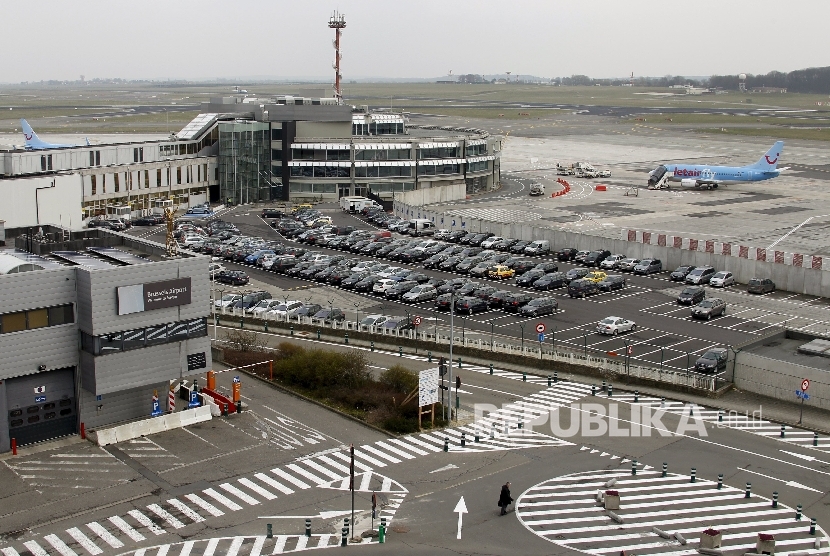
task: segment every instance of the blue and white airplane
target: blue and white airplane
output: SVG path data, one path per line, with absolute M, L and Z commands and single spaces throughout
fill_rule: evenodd
M 777 164 L 784 147 L 783 141 L 777 141 L 755 164 L 741 167 L 676 164 L 668 164 L 662 165 L 649 173 L 648 186 L 652 188 L 668 187 L 668 181 L 680 182 L 682 187 L 687 187 L 715 189 L 722 185 L 737 183 L 761 181 L 778 177 L 781 171 L 789 168 L 778 168 Z
M 25 150 L 42 150 L 63 148 L 81 146 L 90 146 L 89 140 L 85 138 L 85 145 L 58 144 L 45 142 L 40 139 L 25 119 L 20 120 L 25 140 Z

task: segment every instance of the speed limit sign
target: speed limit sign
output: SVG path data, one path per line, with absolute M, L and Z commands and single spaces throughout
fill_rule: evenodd
M 546 331 L 546 327 L 544 323 L 540 323 L 536 325 L 536 332 L 540 334 L 544 333 Z
M 413 322 L 415 326 L 419 326 L 422 322 L 422 317 L 420 316 L 415 316 L 413 320 Z
M 810 383 L 809 379 L 803 379 L 802 383 L 801 384 L 801 390 L 805 392 L 807 391 L 810 385 Z

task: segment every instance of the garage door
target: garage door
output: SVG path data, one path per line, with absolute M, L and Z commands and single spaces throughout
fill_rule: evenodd
M 6 390 L 10 438 L 15 438 L 18 445 L 25 445 L 75 433 L 77 426 L 77 405 L 74 387 L 74 368 L 65 368 L 6 380 Z

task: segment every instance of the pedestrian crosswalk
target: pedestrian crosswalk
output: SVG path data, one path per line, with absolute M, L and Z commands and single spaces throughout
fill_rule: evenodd
M 689 415 L 690 410 L 696 418 L 725 427 L 736 429 L 783 442 L 787 444 L 826 452 L 830 452 L 830 437 L 818 434 L 807 430 L 776 424 L 762 418 L 760 414 L 739 414 L 735 412 L 726 412 L 716 409 L 648 396 L 638 395 L 636 403 L 634 394 L 628 393 L 613 394 L 613 399 L 620 401 L 648 406 L 678 415 Z M 782 437 L 782 426 L 784 432 Z
M 312 534 L 311 536 L 299 535 L 274 535 L 271 539 L 264 536 L 248 536 L 222 537 L 165 544 L 147 548 L 143 548 L 120 553 L 118 556 L 263 556 L 340 546 L 341 536 L 336 534 Z M 364 544 L 370 544 L 371 540 L 365 539 Z
M 597 470 L 558 477 L 533 486 L 522 494 L 516 502 L 516 515 L 526 528 L 542 538 L 558 545 L 597 556 L 620 554 L 683 556 L 698 553 L 700 535 L 704 530 L 713 529 L 722 535 L 722 554 L 741 554 L 754 551 L 758 533 L 775 535 L 775 554 L 818 553 L 816 541 L 826 550 L 828 537 L 820 527 L 814 536 L 810 534 L 810 519 L 807 515 L 796 520 L 796 510 L 753 494 L 747 498 L 744 491 L 698 478 L 692 483 L 690 477 L 643 470 L 635 476 L 624 470 L 613 471 Z M 611 488 L 620 498 L 619 509 L 613 509 L 613 517 L 598 498 Z

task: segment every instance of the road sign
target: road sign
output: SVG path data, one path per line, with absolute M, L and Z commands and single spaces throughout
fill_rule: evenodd
M 189 402 L 189 406 L 190 408 L 199 407 L 198 393 L 194 390 L 190 390 Z
M 36 386 L 38 387 L 34 387 L 34 393 L 37 394 L 42 394 L 46 392 L 46 387 L 44 386 Z
M 541 334 L 545 332 L 546 331 L 546 327 L 544 323 L 540 323 L 536 325 L 536 331 Z
M 627 355 L 629 355 L 629 356 L 633 354 L 633 346 L 629 345 L 627 348 Z
M 543 333 L 539 333 L 538 336 L 538 340 L 541 344 L 542 343 L 545 341 L 545 334 Z
M 35 398 L 35 402 L 37 403 L 41 403 L 46 402 L 46 396 L 36 396 Z
M 801 390 L 796 390 L 795 392 L 797 397 L 802 399 L 803 400 L 807 400 L 811 397 L 807 393 Z
M 805 392 L 809 389 L 810 383 L 809 379 L 803 379 L 801 385 L 801 390 Z
M 419 326 L 422 322 L 422 317 L 418 315 L 416 315 L 413 320 L 413 322 L 415 326 Z
M 431 404 L 438 403 L 438 390 L 439 374 L 437 369 L 427 369 L 419 372 L 419 380 L 418 403 L 419 407 L 423 407 Z
M 233 379 L 233 383 L 241 383 L 240 378 L 239 376 L 235 376 Z

